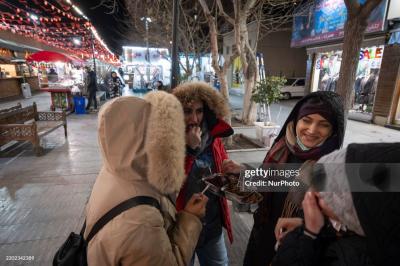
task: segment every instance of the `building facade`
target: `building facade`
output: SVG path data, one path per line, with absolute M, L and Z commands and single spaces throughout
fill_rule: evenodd
M 380 125 L 393 126 L 399 123 L 399 83 L 398 79 L 400 59 L 400 51 L 399 44 L 394 41 L 390 42 L 388 36 L 395 34 L 393 29 L 398 21 L 399 11 L 395 1 L 384 0 L 371 14 L 360 52 L 355 84 L 351 99 L 352 104 L 349 113 L 349 119 L 375 123 Z M 305 16 L 296 16 L 293 24 L 292 47 L 306 47 L 307 54 L 306 88 L 309 92 L 318 91 L 335 91 L 341 65 L 343 29 L 347 15 L 347 11 L 343 0 L 317 0 Z

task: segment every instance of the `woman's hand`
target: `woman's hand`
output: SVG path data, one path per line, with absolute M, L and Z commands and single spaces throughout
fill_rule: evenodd
M 288 233 L 303 224 L 303 219 L 299 218 L 279 218 L 275 227 L 275 234 L 276 240 L 280 242 L 283 237 Z
M 206 210 L 206 205 L 208 201 L 208 197 L 203 194 L 197 193 L 198 194 L 193 194 L 192 196 L 187 203 L 184 209 L 184 211 L 185 211 L 198 217 L 199 218 L 201 218 L 205 216 Z
M 200 127 L 196 126 L 192 126 L 194 127 L 190 127 L 186 133 L 186 144 L 193 149 L 195 149 L 201 145 L 201 136 L 202 132 Z
M 317 235 L 320 231 L 324 224 L 324 217 L 318 204 L 316 199 L 315 192 L 309 192 L 311 191 L 307 192 L 302 203 L 303 210 L 304 214 L 305 225 L 306 229 L 313 233 Z
M 234 161 L 229 159 L 225 159 L 222 164 L 222 172 L 225 173 L 239 174 L 242 168 L 241 164 L 238 163 Z

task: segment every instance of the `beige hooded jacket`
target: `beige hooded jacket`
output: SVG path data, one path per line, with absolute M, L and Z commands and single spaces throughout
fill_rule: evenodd
M 168 195 L 174 195 L 181 187 L 184 177 L 184 162 L 185 148 L 183 111 L 179 102 L 173 95 L 162 92 L 148 93 L 143 99 L 128 96 L 120 97 L 105 104 L 99 112 L 99 141 L 103 159 L 103 166 L 95 182 L 86 210 L 86 217 L 87 225 L 85 233 L 86 238 L 97 220 L 109 210 L 123 201 L 135 196 L 150 196 L 158 200 L 161 206 L 162 213 L 156 208 L 146 205 L 140 205 L 124 212 L 106 224 L 88 244 L 88 264 L 92 266 L 113 265 L 187 265 L 193 254 L 202 226 L 200 220 L 195 216 L 184 211 L 177 214 L 173 203 L 169 200 Z

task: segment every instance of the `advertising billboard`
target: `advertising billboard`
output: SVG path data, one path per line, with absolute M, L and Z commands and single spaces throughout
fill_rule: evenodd
M 343 0 L 316 0 L 314 5 L 313 5 L 306 11 L 295 16 L 293 20 L 293 27 L 291 45 L 293 47 L 300 47 L 312 44 L 315 44 L 343 38 L 344 32 L 344 27 L 347 16 L 347 9 Z M 366 32 L 369 33 L 383 31 L 385 24 L 385 17 L 387 9 L 387 0 L 383 0 L 379 6 L 373 10 L 369 18 Z M 362 5 L 367 0 L 359 0 Z

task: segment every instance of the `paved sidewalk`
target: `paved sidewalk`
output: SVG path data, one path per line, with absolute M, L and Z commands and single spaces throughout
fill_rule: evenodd
M 67 117 L 68 121 L 68 139 L 64 138 L 63 129 L 58 129 L 44 138 L 42 142 L 45 152 L 44 156 L 36 157 L 29 143 L 15 145 L 4 155 L 0 157 L 0 265 L 51 265 L 51 261 L 55 251 L 66 238 L 71 231 L 79 231 L 84 219 L 84 208 L 94 182 L 102 164 L 97 142 L 97 114 L 81 115 L 72 114 Z M 349 121 L 345 139 L 345 146 L 352 142 L 400 142 L 400 131 L 354 121 Z M 249 233 L 252 226 L 251 214 L 232 211 L 232 218 L 235 241 L 232 246 L 228 245 L 229 249 L 230 265 L 241 265 L 245 250 Z M 244 151 L 230 153 L 231 158 L 243 163 L 260 163 L 265 156 L 266 150 Z M 48 110 L 50 98 L 48 93 L 40 93 L 29 99 L 20 100 L 24 106 L 36 100 L 40 110 Z M 27 256 L 35 256 L 34 261 L 5 261 L 6 256 L 14 255 Z M 255 128 L 237 128 L 235 133 L 243 133 L 249 136 L 255 136 Z M 0 109 L 8 105 L 15 103 L 0 103 Z

